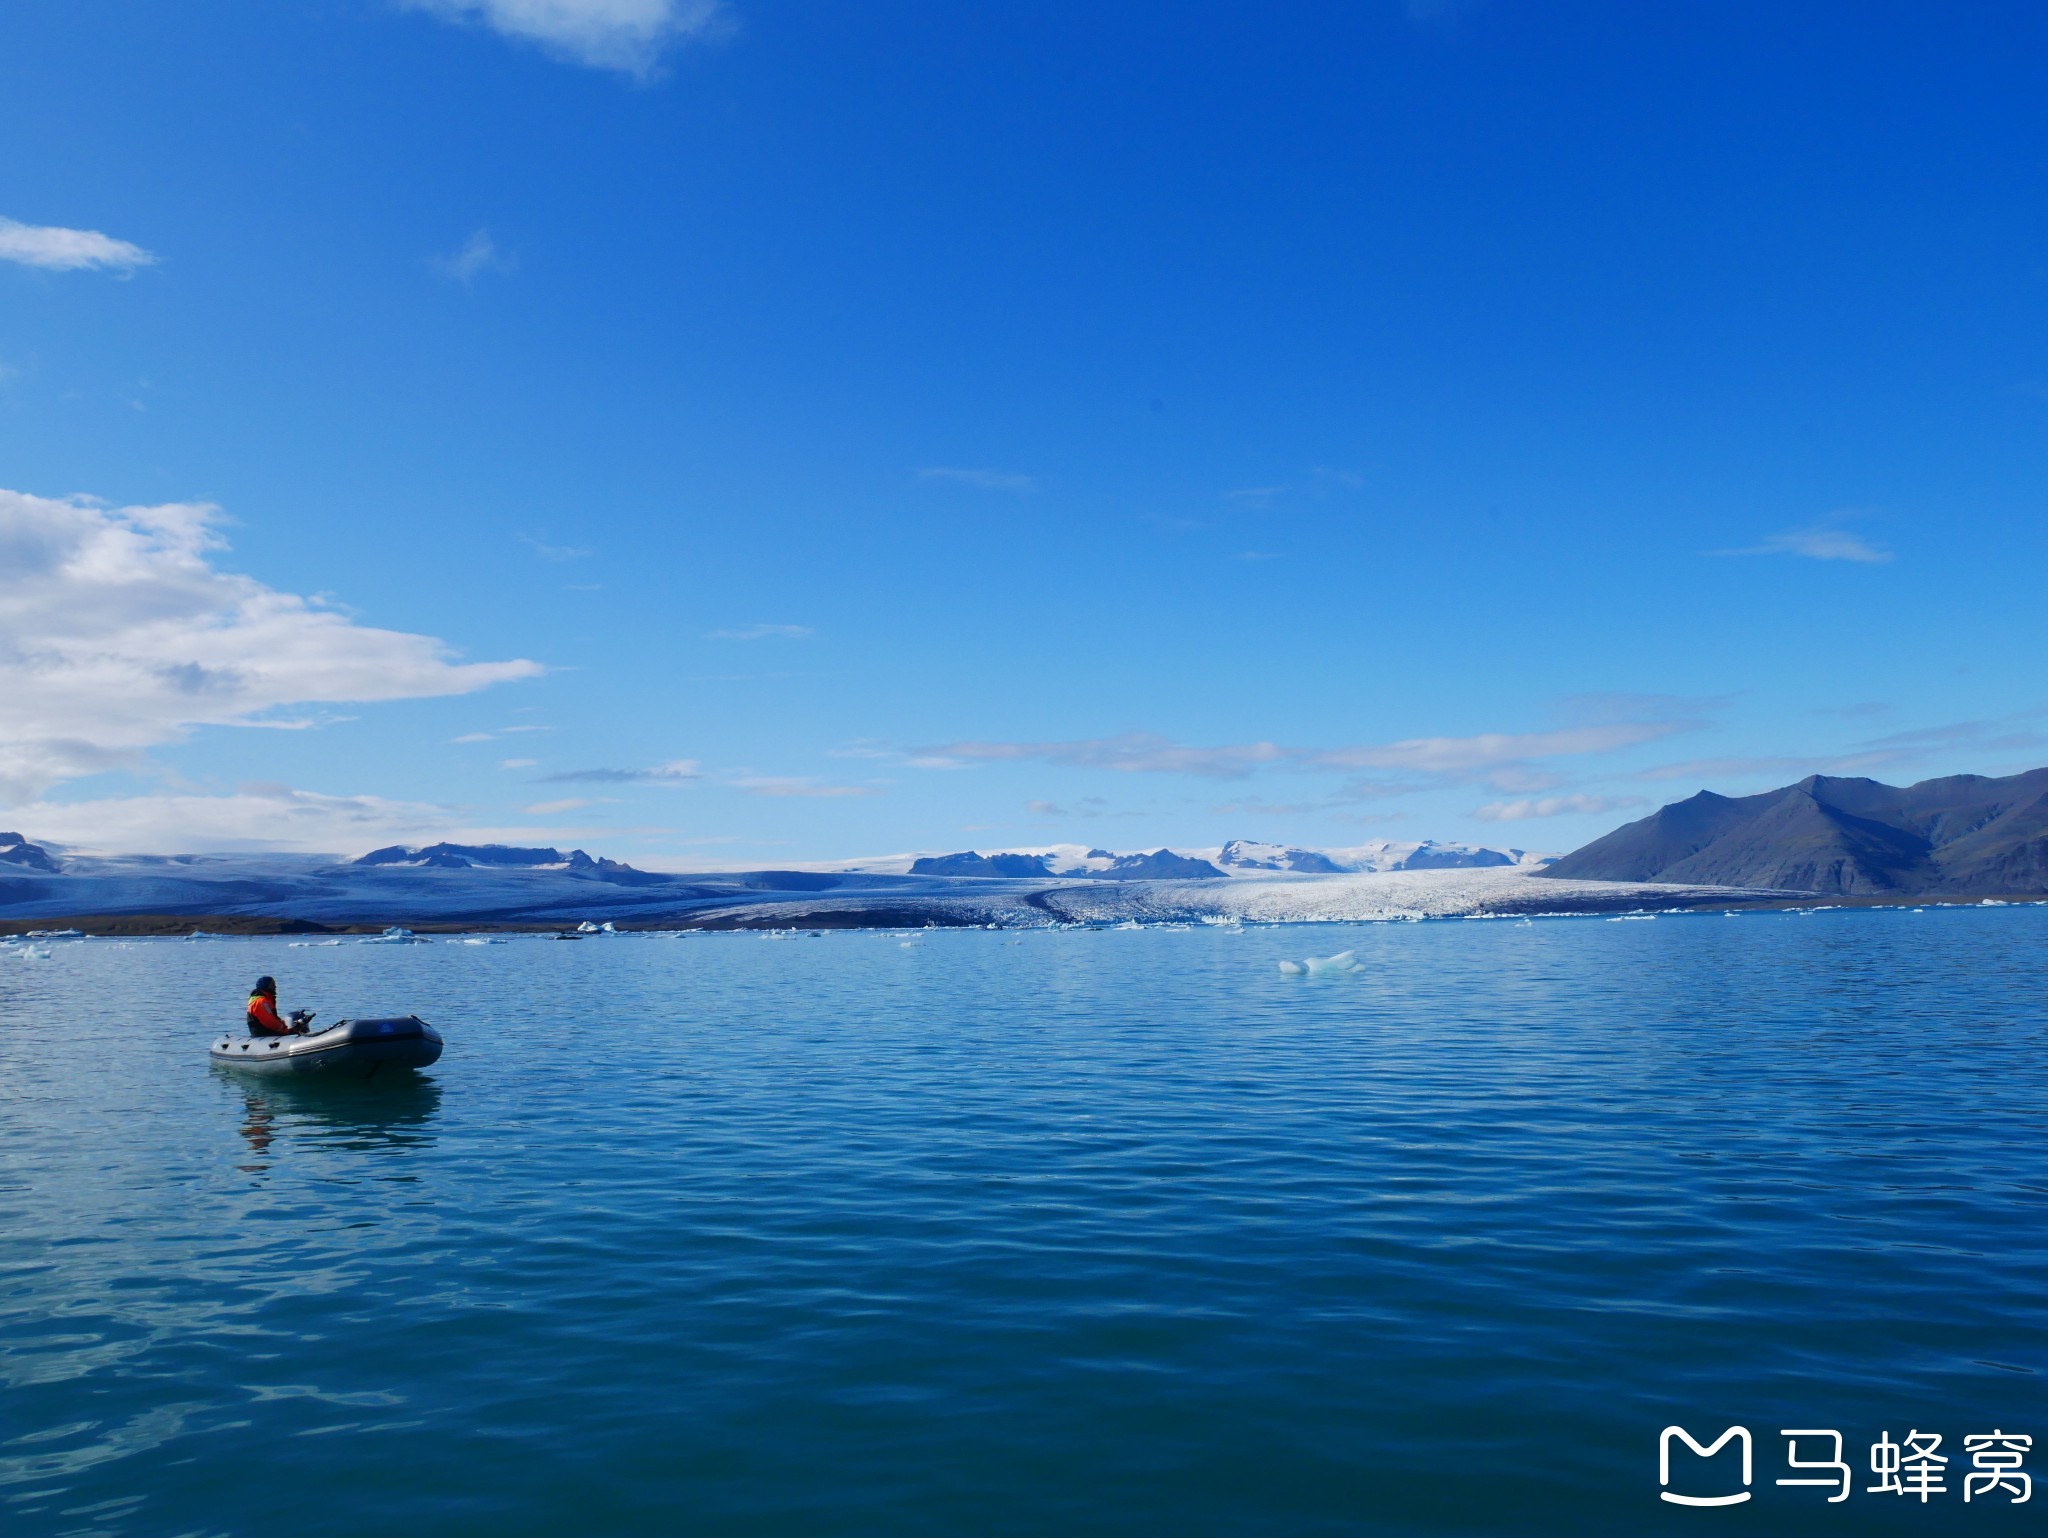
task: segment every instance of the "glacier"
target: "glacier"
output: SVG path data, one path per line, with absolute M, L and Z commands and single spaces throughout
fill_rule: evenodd
M 297 855 L 67 856 L 47 868 L 12 862 L 0 876 L 0 926 L 24 930 L 60 920 L 99 930 L 160 933 L 231 929 L 315 935 L 339 930 L 557 929 L 590 935 L 632 928 L 904 927 L 975 925 L 1352 922 L 1737 905 L 1784 895 L 1750 889 L 1542 878 L 1539 860 L 1436 864 L 1468 851 L 1426 843 L 1319 852 L 1362 864 L 1391 859 L 1398 868 L 1327 872 L 1238 864 L 1179 880 L 1138 874 L 1183 870 L 1198 854 L 1124 856 L 1082 849 L 1047 850 L 1044 875 L 919 874 L 846 865 L 775 870 L 655 872 L 550 849 L 503 851 L 445 846 L 425 852 L 380 850 L 368 861 Z M 1237 846 L 1248 861 L 1298 854 L 1281 846 Z M 409 934 L 383 933 L 381 943 L 405 943 Z

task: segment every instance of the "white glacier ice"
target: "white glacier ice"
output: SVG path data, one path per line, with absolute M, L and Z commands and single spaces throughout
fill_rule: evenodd
M 1180 920 L 1273 923 L 1392 921 L 1543 910 L 1611 911 L 1623 905 L 1668 906 L 1674 898 L 1706 902 L 1717 896 L 1754 896 L 1738 889 L 1563 880 L 1538 876 L 1533 866 L 1388 871 L 1346 875 L 1305 876 L 1288 874 L 1210 881 L 1077 884 L 1055 888 L 1035 900 L 1054 919 L 1089 923 L 1156 922 Z

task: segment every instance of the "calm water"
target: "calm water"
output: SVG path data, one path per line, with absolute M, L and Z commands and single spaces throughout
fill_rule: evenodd
M 0 1529 L 9 1534 L 518 1534 L 1771 1532 L 2016 1530 L 2048 1510 L 1961 1504 L 1962 1436 L 1995 1428 L 2048 1438 L 2048 908 L 1208 931 L 879 934 L 289 948 L 281 941 L 74 943 L 38 962 L 0 953 Z M 449 1053 L 416 1088 L 354 1094 L 247 1087 L 208 1068 L 203 1049 L 262 971 L 325 1017 L 416 1010 L 446 1030 Z M 1756 1499 L 1738 1511 L 1682 1511 L 1657 1502 L 1656 1436 L 1674 1420 L 1707 1437 L 1738 1421 L 1756 1432 Z M 1950 1491 L 1926 1506 L 1863 1492 L 1871 1440 L 1941 1431 Z M 1858 1493 L 1830 1509 L 1817 1491 L 1784 1489 L 1783 1426 L 1842 1429 Z M 1283 978 L 1274 962 L 1352 946 L 1369 969 L 1344 978 Z

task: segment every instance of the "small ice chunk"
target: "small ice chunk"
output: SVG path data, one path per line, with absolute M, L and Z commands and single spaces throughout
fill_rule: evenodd
M 1320 975 L 1351 972 L 1361 968 L 1355 952 L 1348 950 L 1326 958 L 1308 958 L 1302 961 L 1283 961 L 1278 964 L 1281 972 L 1287 975 Z

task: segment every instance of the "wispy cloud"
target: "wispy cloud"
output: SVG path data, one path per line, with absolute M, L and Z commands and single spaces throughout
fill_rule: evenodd
M 936 755 L 911 753 L 871 740 L 860 740 L 827 750 L 827 757 L 894 763 L 927 770 L 957 770 L 969 767 L 963 760 Z
M 1700 783 L 1766 777 L 1793 780 L 1815 773 L 1834 772 L 1842 760 L 1819 757 L 1733 755 L 1689 760 L 1642 769 L 1631 776 L 1634 780 L 1650 782 L 1682 781 Z
M 695 759 L 683 759 L 645 768 L 621 768 L 603 767 L 559 772 L 543 777 L 541 783 L 562 784 L 679 786 L 699 783 L 720 785 L 752 794 L 773 797 L 826 799 L 882 795 L 880 787 L 825 783 L 808 776 L 761 775 L 745 769 L 708 771 Z
M 1771 534 L 1754 546 L 1714 551 L 1719 556 L 1753 556 L 1790 555 L 1824 561 L 1842 561 L 1861 564 L 1887 564 L 1894 559 L 1892 552 L 1833 522 L 1825 522 Z
M 510 758 L 502 761 L 501 767 L 508 770 L 515 770 L 529 768 L 537 766 L 538 760 L 530 758 Z
M 958 762 L 1015 762 L 1034 761 L 1123 772 L 1174 773 L 1224 779 L 1245 778 L 1257 765 L 1281 762 L 1289 757 L 1289 751 L 1271 743 L 1201 747 L 1183 745 L 1153 733 L 1131 732 L 1112 737 L 1061 742 L 1010 742 L 964 741 L 913 750 L 918 756 Z
M 767 624 L 763 623 L 715 630 L 708 633 L 707 639 L 745 642 L 769 639 L 806 639 L 816 634 L 812 627 L 794 624 Z
M 1077 818 L 1097 818 L 1109 815 L 1109 804 L 1105 797 L 1094 796 L 1082 797 L 1070 808 L 1048 800 L 1038 799 L 1026 802 L 1027 811 L 1035 815 L 1070 819 Z
M 292 850 L 323 853 L 358 852 L 388 842 L 424 842 L 449 835 L 462 820 L 450 808 L 367 796 L 331 796 L 278 785 L 248 784 L 231 794 L 175 794 L 130 796 L 24 805 L 13 813 L 27 831 L 82 851 L 154 854 L 247 850 Z
M 714 38 L 727 29 L 726 13 L 717 0 L 398 0 L 401 4 L 449 19 L 483 24 L 505 36 L 537 44 L 558 57 L 590 66 L 620 71 L 644 79 L 655 73 L 667 48 L 681 40 Z
M 882 794 L 880 787 L 821 783 L 806 777 L 761 776 L 741 775 L 731 779 L 726 783 L 752 794 L 773 797 L 812 798 L 830 799 L 872 796 Z
M 1037 483 L 1034 477 L 1021 473 L 985 468 L 935 466 L 918 469 L 919 479 L 947 481 L 987 490 L 1020 493 L 1036 490 Z
M 1410 771 L 1441 777 L 1511 769 L 1527 760 L 1605 754 L 1651 742 L 1698 728 L 1697 721 L 1675 719 L 1607 722 L 1531 733 L 1485 733 L 1469 736 L 1406 739 L 1386 744 L 1303 752 L 1302 761 L 1320 767 Z
M 543 783 L 639 784 L 678 785 L 694 782 L 703 778 L 700 762 L 690 759 L 680 759 L 647 768 L 595 768 L 560 772 L 543 777 Z
M 1646 799 L 1638 796 L 1615 797 L 1575 794 L 1535 799 L 1525 799 L 1497 802 L 1479 807 L 1472 814 L 1477 820 L 1489 822 L 1507 822 L 1567 815 L 1594 815 L 1619 809 L 1647 805 Z
M 513 270 L 515 264 L 512 258 L 500 252 L 488 230 L 479 227 L 456 252 L 430 258 L 430 265 L 445 276 L 466 284 L 485 272 L 507 273 Z
M 2048 718 L 2048 707 L 2038 707 L 1994 717 L 1968 720 L 1897 732 L 1857 742 L 1841 752 L 1798 756 L 1736 756 L 1699 759 L 1648 768 L 1631 777 L 1649 782 L 1688 781 L 1700 783 L 1752 780 L 1794 781 L 1810 775 L 1865 776 L 1900 770 L 1949 754 L 1967 752 L 1980 758 L 2001 754 L 2034 754 L 2048 747 L 2048 735 L 2039 728 Z
M 655 827 L 535 827 L 477 822 L 471 810 L 443 805 L 396 801 L 369 795 L 339 796 L 300 790 L 288 785 L 258 782 L 240 785 L 233 793 L 205 794 L 192 791 L 27 804 L 12 812 L 32 838 L 60 843 L 77 853 L 168 854 L 239 851 L 287 851 L 350 855 L 395 842 L 416 846 L 443 840 L 467 843 L 571 842 L 598 837 L 665 837 L 674 830 Z
M 501 727 L 492 731 L 474 731 L 462 734 L 450 740 L 456 744 L 474 744 L 495 741 L 501 736 L 553 732 L 554 726 L 541 724 L 514 724 Z
M 1272 802 L 1256 796 L 1250 796 L 1206 807 L 1207 812 L 1213 816 L 1252 817 L 1261 818 L 1308 815 L 1330 811 L 1341 803 L 1332 799 L 1310 802 Z
M 552 544 L 540 538 L 522 533 L 515 537 L 544 560 L 559 563 L 588 558 L 593 552 L 587 548 Z
M 125 274 L 158 261 L 154 254 L 134 244 L 94 231 L 30 225 L 0 216 L 0 260 L 52 271 L 107 270 Z
M 1995 717 L 1961 721 L 1892 733 L 1858 743 L 1858 751 L 1866 756 L 1891 755 L 1900 760 L 1909 761 L 1947 751 L 1966 749 L 1981 754 L 2025 752 L 2048 746 L 2048 739 L 2038 727 L 2048 715 L 2048 708 L 2036 708 Z
M 1348 799 L 1406 794 L 1440 784 L 1485 780 L 1509 794 L 1548 788 L 1555 780 L 1529 766 L 1532 760 L 1582 757 L 1611 753 L 1696 729 L 1700 722 L 1677 718 L 1602 722 L 1531 733 L 1488 733 L 1471 736 L 1419 738 L 1335 748 L 1285 746 L 1266 741 L 1215 746 L 1189 746 L 1153 733 L 1132 732 L 1111 737 L 1059 742 L 961 741 L 918 749 L 919 756 L 964 763 L 1040 762 L 1121 772 L 1179 774 L 1215 779 L 1245 779 L 1263 767 L 1373 772 L 1375 776 L 1347 788 Z

